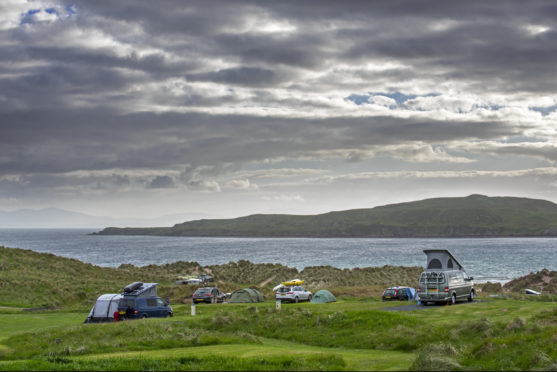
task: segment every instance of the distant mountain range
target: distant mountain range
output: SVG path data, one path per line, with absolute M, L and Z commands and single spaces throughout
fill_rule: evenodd
M 103 216 L 93 216 L 81 213 L 54 208 L 46 208 L 37 210 L 29 209 L 25 209 L 14 211 L 0 211 L 0 228 L 102 228 L 108 225 L 115 226 L 168 226 L 182 221 L 203 218 L 208 216 L 201 214 L 179 214 L 167 215 L 155 218 L 115 218 Z
M 205 219 L 180 223 L 168 228 L 121 228 L 109 227 L 97 233 L 103 235 L 145 235 L 190 236 L 271 237 L 488 237 L 523 236 L 557 236 L 557 204 L 544 200 L 510 197 L 489 197 L 481 195 L 471 195 L 467 197 L 455 198 L 437 198 L 405 203 L 394 204 L 367 209 L 358 209 L 332 212 L 316 215 L 257 214 L 233 219 Z

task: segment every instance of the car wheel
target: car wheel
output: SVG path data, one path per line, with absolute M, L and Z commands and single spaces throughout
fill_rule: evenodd
M 455 305 L 457 301 L 456 296 L 456 295 L 454 292 L 451 297 L 451 304 L 454 305 Z
M 295 303 L 298 303 L 299 301 L 299 299 L 297 295 L 295 298 Z
M 468 301 L 471 302 L 474 300 L 475 294 L 474 290 L 471 290 L 470 292 L 470 296 L 468 297 Z
M 145 315 L 144 313 L 141 317 L 142 319 L 146 319 L 147 317 L 146 313 Z

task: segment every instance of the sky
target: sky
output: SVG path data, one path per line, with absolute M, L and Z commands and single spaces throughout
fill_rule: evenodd
M 41 1 L 3 0 L 0 4 L 0 210 L 59 208 L 94 215 L 147 218 L 183 212 L 212 217 L 234 217 L 257 213 L 313 214 L 439 197 L 476 195 L 529 197 L 557 201 L 557 3 L 553 1 L 388 1 L 380 2 L 358 1 Z

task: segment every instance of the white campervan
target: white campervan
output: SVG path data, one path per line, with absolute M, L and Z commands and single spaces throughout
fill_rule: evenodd
M 461 299 L 466 299 L 469 301 L 473 301 L 475 294 L 473 278 L 469 276 L 453 254 L 447 250 L 423 250 L 427 257 L 427 266 L 426 271 L 421 274 L 418 287 L 418 293 L 421 303 L 426 305 L 430 302 L 447 302 L 454 304 Z

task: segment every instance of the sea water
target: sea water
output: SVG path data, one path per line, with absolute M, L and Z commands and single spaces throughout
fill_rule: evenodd
M 557 238 L 253 238 L 203 237 L 106 236 L 90 235 L 95 229 L 0 229 L 0 246 L 28 249 L 74 259 L 100 266 L 117 267 L 125 262 L 138 266 L 153 264 L 159 265 L 179 261 L 195 261 L 202 265 L 209 265 L 248 260 L 255 263 L 278 263 L 301 270 L 307 266 L 330 265 L 338 268 L 373 267 L 388 265 L 399 266 L 424 266 L 426 257 L 423 249 L 449 249 L 477 282 L 493 281 L 506 282 L 514 278 L 544 269 L 557 270 Z

